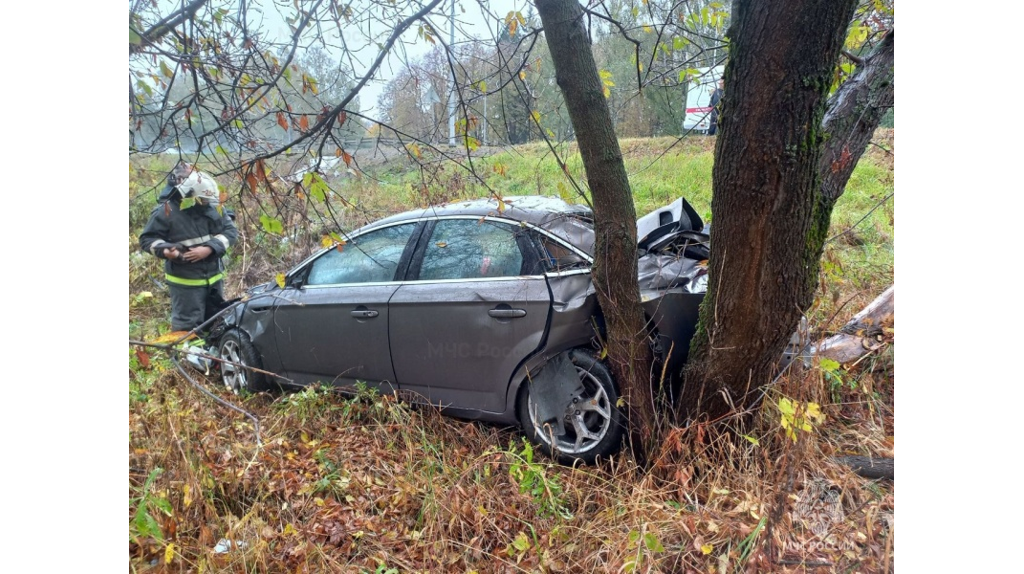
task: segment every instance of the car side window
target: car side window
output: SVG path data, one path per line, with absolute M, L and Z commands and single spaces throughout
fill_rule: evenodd
M 466 279 L 519 276 L 523 274 L 524 258 L 517 241 L 515 227 L 499 222 L 462 219 L 438 221 L 426 246 L 419 276 L 420 280 Z
M 335 247 L 313 261 L 305 285 L 323 285 L 353 283 L 386 282 L 393 281 L 403 252 L 416 226 L 415 222 L 368 232 L 348 242 L 339 249 Z
M 535 237 L 541 248 L 546 269 L 553 271 L 559 271 L 571 269 L 575 269 L 589 266 L 589 262 L 578 254 L 567 247 L 544 234 L 537 233 Z

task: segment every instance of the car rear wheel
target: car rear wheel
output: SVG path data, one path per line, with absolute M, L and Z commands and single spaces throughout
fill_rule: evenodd
M 270 389 L 270 384 L 266 375 L 252 370 L 261 368 L 261 360 L 248 335 L 239 329 L 231 329 L 222 336 L 219 343 L 219 352 L 222 378 L 226 387 L 237 393 L 241 390 L 256 392 Z
M 607 367 L 587 352 L 577 350 L 570 352 L 569 357 L 574 366 L 583 389 L 564 405 L 557 405 L 557 411 L 562 413 L 563 429 L 559 435 L 552 425 L 538 423 L 535 415 L 537 408 L 527 382 L 518 402 L 518 415 L 527 436 L 545 452 L 564 463 L 570 464 L 577 460 L 592 464 L 598 457 L 614 454 L 620 450 L 625 421 L 624 413 L 616 405 L 619 396 Z

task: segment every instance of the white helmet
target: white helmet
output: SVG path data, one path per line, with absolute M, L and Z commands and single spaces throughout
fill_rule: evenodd
M 216 182 L 212 177 L 197 170 L 193 170 L 186 179 L 176 186 L 183 198 L 188 197 L 193 197 L 205 200 L 209 204 L 215 206 L 219 204 L 220 198 L 219 189 Z

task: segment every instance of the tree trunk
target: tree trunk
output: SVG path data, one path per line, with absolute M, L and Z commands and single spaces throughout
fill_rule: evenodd
M 593 278 L 607 330 L 606 343 L 610 366 L 629 411 L 629 436 L 634 455 L 642 462 L 651 452 L 656 440 L 651 374 L 652 353 L 648 344 L 637 278 L 636 215 L 631 191 L 621 153 L 583 19 L 583 12 L 577 0 L 537 0 L 536 4 L 553 59 L 557 83 L 563 94 L 579 147 L 591 191 L 596 233 Z
M 841 196 L 852 173 L 882 118 L 894 104 L 894 31 L 890 31 L 872 54 L 863 61 L 852 76 L 833 95 L 822 125 L 822 132 L 826 142 L 818 166 L 818 171 L 821 177 L 821 192 L 822 200 L 829 202 L 829 213 L 836 200 Z
M 751 404 L 758 395 L 754 391 L 769 382 L 781 354 L 802 313 L 812 300 L 825 233 L 817 222 L 824 221 L 827 232 L 828 215 L 816 209 L 821 181 L 818 171 L 823 141 L 822 122 L 833 70 L 857 0 L 768 2 L 735 0 L 729 34 L 731 41 L 715 154 L 708 292 L 702 305 L 699 326 L 693 342 L 679 409 L 684 420 L 716 417 Z

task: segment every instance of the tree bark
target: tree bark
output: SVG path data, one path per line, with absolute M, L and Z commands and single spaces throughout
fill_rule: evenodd
M 830 202 L 829 209 L 842 194 L 854 168 L 865 150 L 882 118 L 894 104 L 894 31 L 890 31 L 870 56 L 864 59 L 854 73 L 832 96 L 829 107 L 822 124 L 822 132 L 826 142 L 817 168 L 821 178 L 821 196 L 823 201 Z
M 554 64 L 557 83 L 563 94 L 574 129 L 591 191 L 596 233 L 593 278 L 607 330 L 605 341 L 611 370 L 617 381 L 629 412 L 629 438 L 634 455 L 643 463 L 656 444 L 654 403 L 651 382 L 652 353 L 648 343 L 637 278 L 636 214 L 629 182 L 583 19 L 583 12 L 577 0 L 536 0 L 536 6 L 542 22 Z
M 844 456 L 835 458 L 836 461 L 851 468 L 855 473 L 863 477 L 877 479 L 882 478 L 894 480 L 894 458 L 876 458 L 861 456 Z
M 879 338 L 885 340 L 887 335 L 886 330 L 894 327 L 894 284 L 857 314 L 835 335 L 820 343 L 815 351 L 818 356 L 831 359 L 843 364 L 852 363 L 871 352 L 881 345 Z
M 726 68 L 713 175 L 711 243 L 708 292 L 702 305 L 698 330 L 692 346 L 679 408 L 683 420 L 712 419 L 754 403 L 759 388 L 768 383 L 802 311 L 811 304 L 825 235 L 819 223 L 830 216 L 816 209 L 821 181 L 818 170 L 823 144 L 822 122 L 833 71 L 856 0 L 767 2 L 734 0 L 730 30 L 730 59 Z

